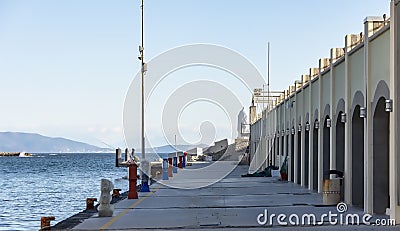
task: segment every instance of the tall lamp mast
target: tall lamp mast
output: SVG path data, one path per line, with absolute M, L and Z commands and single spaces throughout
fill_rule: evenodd
M 141 99 L 141 111 L 142 115 L 141 134 L 141 144 L 142 158 L 145 159 L 145 146 L 144 127 L 144 94 L 145 96 L 144 89 L 144 76 L 145 72 L 144 51 L 144 0 L 142 0 L 141 11 L 141 45 L 139 49 L 141 56 L 141 94 L 142 92 Z
M 141 116 L 142 120 L 141 129 L 141 141 L 142 163 L 142 184 L 141 191 L 144 192 L 148 192 L 150 191 L 148 183 L 149 177 L 147 174 L 148 170 L 149 167 L 150 169 L 150 163 L 146 161 L 145 154 L 145 138 L 144 129 L 145 121 L 144 114 L 145 94 L 144 81 L 145 73 L 147 70 L 147 65 L 144 60 L 144 0 L 141 0 L 141 46 L 139 46 L 140 57 L 141 63 Z

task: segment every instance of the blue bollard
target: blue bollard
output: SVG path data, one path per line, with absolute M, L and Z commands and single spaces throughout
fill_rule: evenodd
M 148 183 L 148 179 L 143 181 L 142 180 L 141 191 L 142 192 L 150 192 L 149 184 Z
M 177 173 L 178 171 L 177 164 L 178 160 L 177 162 L 177 157 L 173 157 L 173 173 Z
M 162 167 L 163 171 L 163 178 L 161 179 L 166 180 L 168 180 L 169 179 L 168 174 L 168 158 L 163 158 L 163 163 Z
M 142 170 L 141 188 L 141 192 L 150 192 L 149 183 L 149 177 L 151 165 L 149 161 L 145 160 L 142 160 L 141 164 Z

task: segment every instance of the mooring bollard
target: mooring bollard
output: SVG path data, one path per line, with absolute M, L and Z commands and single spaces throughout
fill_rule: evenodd
M 178 167 L 181 168 L 182 168 L 182 160 L 183 160 L 182 156 L 179 156 L 179 160 Z
M 151 173 L 151 162 L 145 159 L 141 161 L 142 174 L 141 183 L 141 192 L 150 192 L 149 184 Z
M 120 167 L 120 163 L 122 162 L 122 158 L 121 149 L 119 148 L 117 149 L 116 150 L 116 157 L 115 161 L 116 167 Z
M 163 173 L 163 178 L 161 179 L 166 180 L 170 179 L 168 177 L 168 160 L 167 158 L 163 158 L 163 163 L 162 167 Z
M 92 210 L 96 209 L 94 207 L 94 202 L 97 201 L 97 198 L 87 198 L 86 201 L 86 210 Z
M 182 164 L 182 168 L 185 168 L 186 166 L 186 165 L 187 151 L 186 153 L 185 151 L 183 158 Z
M 53 216 L 50 216 L 46 217 L 41 217 L 41 230 L 50 230 L 51 227 L 50 222 L 50 221 L 55 220 L 55 217 Z
M 177 173 L 178 172 L 177 163 L 177 157 L 173 157 L 173 173 Z
M 138 195 L 136 186 L 137 184 L 137 165 L 133 163 L 129 165 L 129 186 L 128 199 L 138 199 Z M 118 193 L 119 195 L 119 190 Z
M 173 169 L 172 162 L 172 158 L 168 158 L 168 164 L 169 162 L 168 167 L 168 175 L 169 177 L 173 177 L 173 171 L 172 167 Z
M 128 161 L 129 159 L 129 150 L 127 147 L 125 150 L 125 161 Z
M 113 189 L 113 193 L 112 196 L 113 198 L 117 198 L 121 195 L 120 194 L 121 189 Z
M 106 179 L 102 179 L 101 182 L 101 189 L 100 202 L 98 208 L 97 207 L 99 217 L 110 217 L 113 215 L 114 207 L 114 206 L 110 204 L 112 198 L 110 193 L 114 187 L 114 186 L 111 181 L 110 181 Z

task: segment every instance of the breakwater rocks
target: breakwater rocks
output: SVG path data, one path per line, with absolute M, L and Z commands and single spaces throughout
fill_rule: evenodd
M 23 152 L 0 152 L 0 156 L 14 157 L 12 156 L 18 157 L 22 156 L 24 157 L 28 156 L 32 156 L 32 154 Z

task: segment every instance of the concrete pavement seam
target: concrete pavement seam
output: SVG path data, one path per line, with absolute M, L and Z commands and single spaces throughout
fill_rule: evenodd
M 132 209 L 138 205 L 144 200 L 149 197 L 153 194 L 159 189 L 163 186 L 159 186 L 152 191 L 148 193 L 143 197 L 138 200 L 130 206 L 129 207 L 125 209 L 120 213 L 105 224 L 101 227 L 100 228 L 99 230 L 104 230 L 108 228 L 114 223 L 127 213 Z

